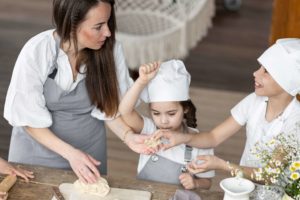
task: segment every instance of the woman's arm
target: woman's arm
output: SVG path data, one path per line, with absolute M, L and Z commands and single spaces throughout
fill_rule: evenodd
M 144 140 L 148 139 L 150 136 L 135 134 L 129 126 L 125 123 L 121 117 L 117 117 L 116 119 L 110 120 L 105 121 L 107 126 L 126 144 L 135 152 L 137 153 L 146 154 L 154 153 L 154 150 L 150 148 L 146 145 L 144 144 Z
M 157 139 L 161 138 L 165 138 L 170 142 L 162 144 L 161 148 L 165 150 L 177 145 L 181 144 L 185 144 L 198 148 L 213 148 L 217 146 L 231 136 L 238 132 L 238 131 L 241 127 L 241 125 L 236 122 L 232 116 L 228 118 L 222 123 L 213 129 L 212 131 L 208 132 L 193 134 L 174 133 L 170 131 L 166 130 L 162 130 L 155 134 L 154 138 Z
M 135 105 L 137 102 L 141 93 L 146 86 L 149 82 L 151 80 L 154 78 L 159 68 L 159 64 L 160 63 L 157 62 L 149 64 L 145 65 L 142 65 L 139 69 L 139 77 L 134 83 L 130 89 L 126 92 L 120 103 L 119 107 L 119 111 L 121 114 L 126 124 L 128 124 L 135 132 L 139 132 L 142 130 L 143 126 L 143 120 L 141 116 L 135 111 Z
M 38 128 L 26 127 L 26 131 L 37 141 L 44 146 L 60 155 L 64 158 L 69 161 L 70 165 L 74 172 L 78 177 L 81 180 L 86 183 L 95 183 L 100 176 L 100 174 L 95 165 L 100 165 L 100 162 L 96 160 L 91 156 L 75 148 L 69 144 L 65 142 L 56 136 L 50 129 L 46 128 Z

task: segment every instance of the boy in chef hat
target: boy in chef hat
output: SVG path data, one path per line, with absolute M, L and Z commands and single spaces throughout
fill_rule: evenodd
M 173 134 L 166 132 L 157 134 L 154 138 L 166 138 L 171 142 L 168 144 L 163 144 L 163 149 L 168 149 L 174 146 L 184 143 L 191 146 L 201 148 L 207 148 L 216 147 L 230 137 L 237 133 L 244 125 L 246 126 L 247 138 L 243 154 L 239 165 L 228 162 L 216 156 L 199 156 L 188 166 L 190 170 L 195 170 L 195 172 L 203 172 L 214 169 L 224 170 L 230 172 L 242 172 L 244 176 L 250 179 L 254 169 L 262 166 L 261 160 L 251 153 L 254 147 L 257 142 L 266 143 L 276 136 L 280 133 L 289 134 L 295 131 L 300 123 L 300 103 L 295 96 L 300 93 L 300 39 L 290 38 L 287 39 L 279 39 L 258 58 L 258 62 L 262 65 L 259 69 L 253 73 L 254 79 L 255 92 L 246 97 L 231 110 L 231 116 L 211 131 L 206 133 L 194 135 L 190 134 Z M 300 134 L 298 131 L 297 135 L 299 140 Z M 201 160 L 202 163 L 197 163 Z
M 143 65 L 139 68 L 139 77 L 125 95 L 120 103 L 119 110 L 124 120 L 133 130 L 142 134 L 146 134 L 150 135 L 157 131 L 167 131 L 186 133 L 198 133 L 195 114 L 196 109 L 190 99 L 189 94 L 190 75 L 187 71 L 182 61 L 178 60 L 171 60 L 161 64 L 157 62 L 149 64 Z M 175 184 L 182 184 L 186 189 L 203 188 L 208 189 L 211 185 L 211 179 L 214 175 L 214 171 L 210 171 L 205 173 L 200 173 L 193 175 L 187 172 L 185 167 L 188 162 L 200 155 L 213 154 L 213 149 L 202 149 L 194 148 L 182 144 L 166 151 L 160 151 L 152 155 L 140 155 L 138 167 L 138 178 L 146 180 L 150 180 L 159 182 Z M 145 102 L 149 104 L 151 119 L 140 114 L 135 111 L 135 105 L 140 96 Z M 151 147 L 156 148 L 160 145 L 160 140 L 155 140 L 149 139 L 144 142 Z

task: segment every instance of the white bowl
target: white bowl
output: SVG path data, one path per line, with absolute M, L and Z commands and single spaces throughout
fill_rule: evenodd
M 239 178 L 233 177 L 232 178 L 228 178 L 224 179 L 220 182 L 220 187 L 224 190 L 225 194 L 224 196 L 224 200 L 248 200 L 249 198 L 249 193 L 250 193 L 254 190 L 255 186 L 254 183 L 249 180 L 243 178 Z

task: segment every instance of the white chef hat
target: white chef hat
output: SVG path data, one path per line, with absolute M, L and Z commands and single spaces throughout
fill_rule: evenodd
M 189 93 L 190 75 L 187 71 L 184 64 L 181 60 L 171 60 L 166 62 L 161 63 L 159 70 L 156 76 L 151 80 L 143 91 L 141 95 L 142 100 L 146 102 L 146 103 L 155 102 L 178 101 L 184 101 L 189 99 Z
M 273 78 L 285 91 L 293 96 L 297 95 L 300 91 L 300 39 L 294 38 L 287 38 L 283 39 L 278 39 L 275 44 L 266 50 L 258 59 L 259 63 L 268 71 Z

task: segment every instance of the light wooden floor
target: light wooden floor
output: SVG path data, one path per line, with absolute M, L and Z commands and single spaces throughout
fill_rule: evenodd
M 209 32 L 207 37 L 195 47 L 185 61 L 187 66 L 193 77 L 192 82 L 191 96 L 198 109 L 198 128 L 203 131 L 209 130 L 223 120 L 228 116 L 233 105 L 234 105 L 247 94 L 243 92 L 248 92 L 252 90 L 252 73 L 253 69 L 257 68 L 256 57 L 268 46 L 267 39 L 270 22 L 272 0 L 243 0 L 243 7 L 239 13 L 229 13 L 222 10 L 217 12 L 217 15 L 214 20 L 214 26 Z M 17 56 L 25 42 L 34 35 L 44 30 L 51 28 L 51 0 L 0 0 L 0 113 L 3 113 L 4 102 L 12 71 Z M 138 155 L 129 150 L 114 134 L 110 133 L 108 135 L 109 174 L 112 176 L 135 176 L 137 165 Z M 215 149 L 215 154 L 227 160 L 234 162 L 238 162 L 244 145 L 245 138 L 244 131 L 242 131 Z M 0 118 L 0 157 L 7 158 L 11 128 L 1 115 Z M 219 180 L 228 175 L 218 171 L 211 190 L 221 190 L 218 185 Z M 145 106 L 139 109 L 144 110 Z

